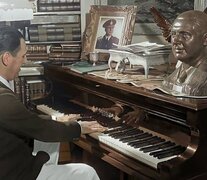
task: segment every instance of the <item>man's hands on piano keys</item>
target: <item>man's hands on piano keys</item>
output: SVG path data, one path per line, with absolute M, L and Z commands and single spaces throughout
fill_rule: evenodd
M 88 134 L 96 132 L 102 132 L 106 130 L 108 128 L 101 126 L 103 125 L 101 125 L 96 121 L 78 121 L 79 125 L 80 123 L 81 129 L 81 134 Z
M 145 119 L 147 116 L 146 112 L 142 109 L 138 108 L 134 110 L 125 114 L 121 117 L 121 120 L 127 124 L 135 124 L 139 125 L 139 123 L 140 121 Z
M 70 115 L 65 115 L 58 117 L 57 116 L 57 121 L 62 122 L 67 124 L 69 122 L 74 121 L 78 121 L 79 125 L 80 123 L 81 129 L 81 134 L 88 134 L 96 132 L 102 132 L 106 130 L 108 128 L 101 126 L 103 125 L 101 125 L 96 121 L 80 121 L 78 120 L 83 118 L 79 115 L 81 114 L 68 114 Z
M 57 121 L 61 122 L 65 122 L 66 123 L 72 121 L 76 121 L 81 118 L 80 114 L 67 114 L 69 115 L 64 115 L 57 117 Z
M 124 108 L 120 105 L 118 104 L 116 104 L 111 107 L 107 108 L 102 108 L 102 110 L 110 113 L 116 115 L 114 116 L 118 116 L 119 121 L 121 121 L 127 124 L 134 124 L 132 125 L 137 124 L 138 126 L 140 121 L 145 119 L 147 117 L 147 113 L 142 109 L 141 109 L 137 107 L 133 109 L 135 110 L 130 111 L 125 114 L 124 113 L 121 117 L 120 115 L 124 112 Z

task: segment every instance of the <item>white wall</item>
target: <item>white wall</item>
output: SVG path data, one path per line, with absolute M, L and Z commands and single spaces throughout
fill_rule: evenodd
M 86 14 L 89 12 L 91 4 L 92 5 L 105 5 L 107 4 L 107 0 L 81 0 L 81 32 L 83 33 L 85 29 L 86 23 Z

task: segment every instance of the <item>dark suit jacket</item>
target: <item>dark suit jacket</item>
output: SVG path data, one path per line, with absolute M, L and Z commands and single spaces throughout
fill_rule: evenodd
M 117 44 L 118 46 L 119 40 L 117 37 L 111 36 L 111 37 L 108 41 L 104 35 L 103 37 L 99 37 L 97 40 L 95 49 L 96 48 L 97 49 L 111 49 L 117 47 L 112 44 Z
M 26 109 L 25 107 L 15 95 L 13 92 L 0 82 L 0 180 L 35 180 L 39 173 L 41 169 L 43 164 L 49 159 L 49 155 L 44 152 L 40 152 L 35 156 L 32 155 L 32 149 L 27 143 L 29 139 L 36 139 L 42 141 L 51 142 L 68 141 L 72 141 L 78 139 L 80 135 L 81 131 L 80 125 L 76 122 L 71 123 L 67 125 L 55 121 L 42 119 L 35 114 Z

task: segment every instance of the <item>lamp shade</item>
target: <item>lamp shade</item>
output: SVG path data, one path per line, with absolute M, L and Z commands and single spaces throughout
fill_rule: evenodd
M 33 15 L 32 4 L 26 0 L 0 0 L 0 21 L 14 21 L 29 20 L 33 19 Z

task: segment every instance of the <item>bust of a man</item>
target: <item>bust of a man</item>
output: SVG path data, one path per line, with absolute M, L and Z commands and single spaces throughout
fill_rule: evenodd
M 192 11 L 187 11 L 179 15 L 175 20 L 172 26 L 171 35 L 172 51 L 174 56 L 178 61 L 175 71 L 171 74 L 164 80 L 161 87 L 169 92 L 173 92 L 183 94 L 187 96 L 207 96 L 207 14 L 203 12 L 191 10 Z

